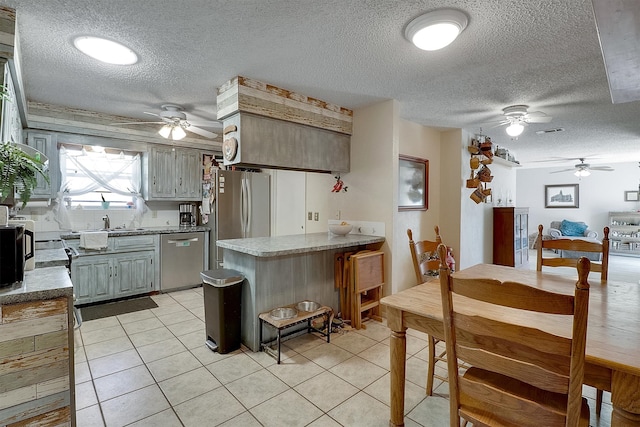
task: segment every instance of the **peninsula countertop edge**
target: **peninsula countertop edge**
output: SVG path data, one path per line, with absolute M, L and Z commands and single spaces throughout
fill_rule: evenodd
M 251 255 L 257 257 L 272 257 L 296 254 L 315 252 L 381 243 L 385 241 L 385 237 L 354 234 L 349 234 L 342 236 L 325 232 L 323 233 L 317 233 L 281 236 L 219 240 L 216 242 L 217 246 L 230 250 Z

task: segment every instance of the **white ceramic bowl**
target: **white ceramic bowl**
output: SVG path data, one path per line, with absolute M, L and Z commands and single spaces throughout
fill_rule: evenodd
M 351 224 L 344 225 L 336 224 L 329 224 L 329 228 L 330 232 L 336 235 L 345 235 L 352 231 L 353 227 Z

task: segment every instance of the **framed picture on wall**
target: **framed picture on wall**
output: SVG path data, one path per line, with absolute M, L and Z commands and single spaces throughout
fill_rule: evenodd
M 625 191 L 625 201 L 640 201 L 639 192 L 640 191 Z
M 398 198 L 398 211 L 417 210 L 428 210 L 428 170 L 429 160 L 403 155 L 399 155 Z
M 545 185 L 545 208 L 579 208 L 579 184 L 566 184 L 564 185 Z

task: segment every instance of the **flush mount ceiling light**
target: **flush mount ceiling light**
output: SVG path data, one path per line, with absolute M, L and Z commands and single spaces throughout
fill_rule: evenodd
M 523 132 L 524 130 L 524 126 L 518 121 L 514 121 L 513 123 L 508 126 L 505 130 L 508 135 L 512 137 L 516 137 L 520 136 Z
M 420 16 L 412 20 L 407 26 L 405 30 L 405 37 L 417 47 L 421 49 L 430 51 L 442 49 L 454 41 L 457 37 L 466 27 L 468 23 L 467 15 L 460 11 L 451 9 L 441 9 Z
M 96 37 L 86 36 L 81 36 L 74 39 L 74 46 L 82 52 L 91 57 L 98 60 L 109 64 L 122 65 L 131 65 L 137 62 L 138 58 L 135 52 L 123 45 L 110 40 Z

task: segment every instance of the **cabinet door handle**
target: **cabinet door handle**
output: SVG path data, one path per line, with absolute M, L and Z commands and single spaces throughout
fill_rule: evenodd
M 110 272 L 109 277 L 112 277 L 113 276 L 112 272 L 113 274 L 113 267 L 110 267 Z
M 116 276 L 118 275 L 117 271 L 117 265 L 115 268 L 114 266 L 115 272 L 114 276 L 118 277 Z

